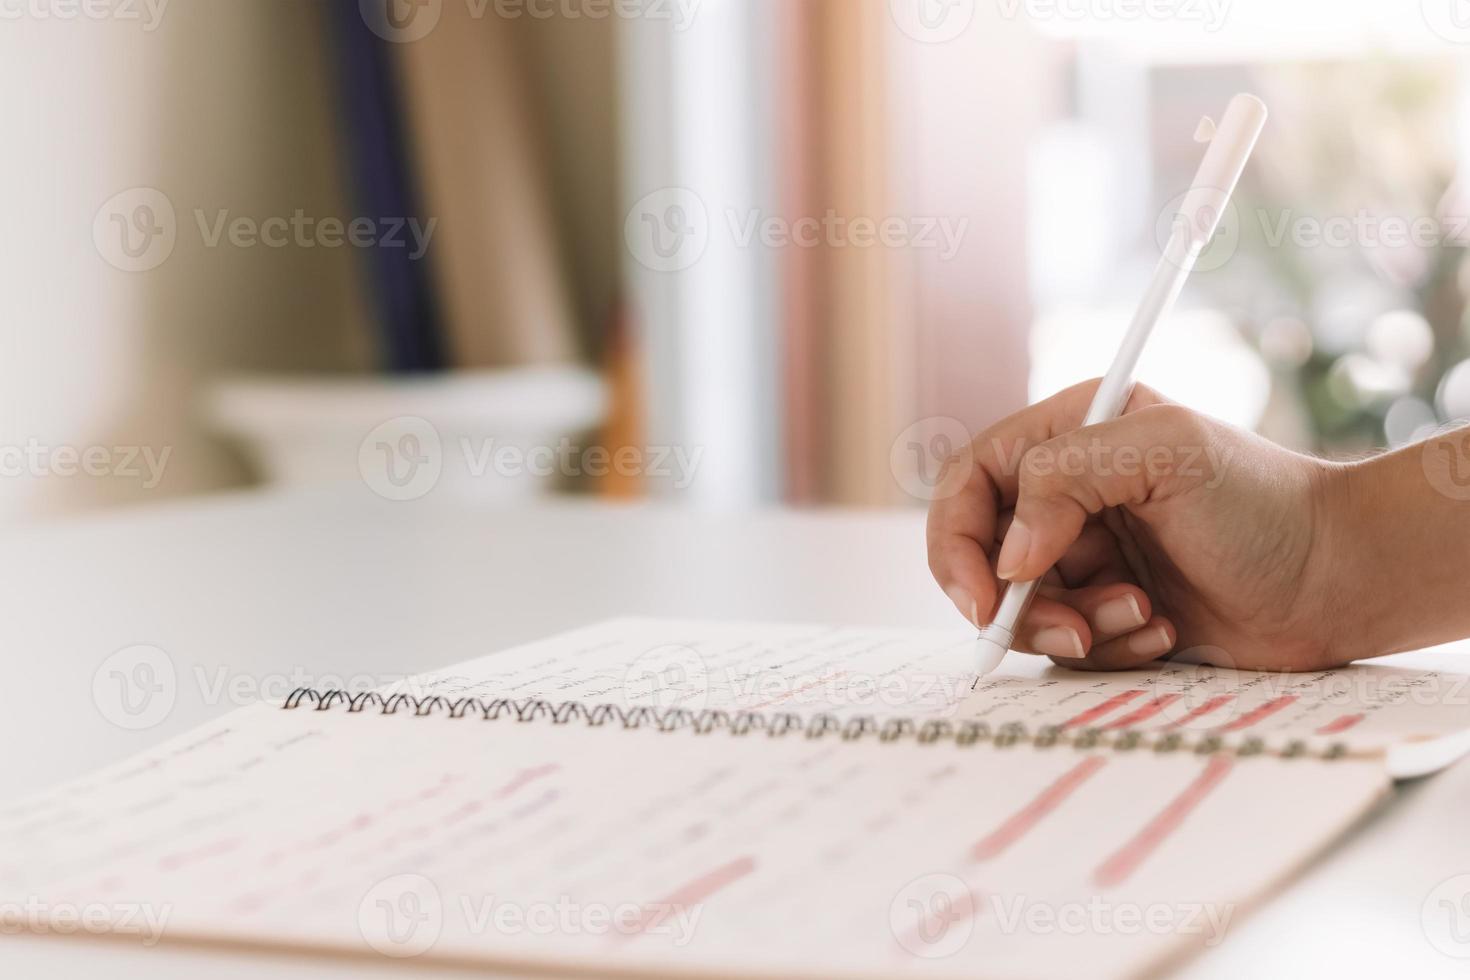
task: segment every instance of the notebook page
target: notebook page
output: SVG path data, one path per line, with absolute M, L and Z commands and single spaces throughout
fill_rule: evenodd
M 1417 670 L 1370 664 L 1304 674 L 1238 671 L 1176 661 L 1120 673 L 1086 673 L 1056 667 L 1041 658 L 1012 654 L 996 673 L 976 681 L 969 668 L 974 631 L 877 630 L 841 627 L 621 619 L 588 627 L 416 678 L 404 690 L 447 697 L 525 698 L 697 710 L 827 713 L 842 719 L 859 715 L 983 720 L 997 727 L 1014 723 L 1034 732 L 1047 726 L 1219 738 L 1229 746 L 1257 738 L 1277 748 L 1299 740 L 1314 751 L 1337 742 L 1353 753 L 1380 754 L 1395 746 L 1470 734 L 1470 661 L 1462 672 Z
M 746 976 L 1128 976 L 1225 937 L 1244 906 L 1326 844 L 1384 793 L 1387 779 L 1375 763 L 1013 747 L 667 733 L 562 724 L 253 708 L 138 758 L 0 812 L 0 907 L 40 932 L 90 913 L 141 941 L 188 938 L 487 963 Z

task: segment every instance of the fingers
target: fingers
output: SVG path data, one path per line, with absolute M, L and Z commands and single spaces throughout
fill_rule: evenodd
M 1088 522 L 1079 536 L 1055 566 L 1068 586 L 1072 588 L 1121 582 L 1131 580 L 1132 574 L 1113 530 L 1099 522 Z
M 1175 447 L 1205 438 L 1194 416 L 1138 385 L 1123 418 L 1078 431 L 1097 382 L 1073 387 L 990 428 L 955 458 L 968 474 L 958 492 L 943 496 L 931 506 L 927 528 L 930 570 L 961 613 L 977 627 L 989 622 L 999 596 L 1000 580 L 1046 579 L 1051 585 L 1034 601 L 1018 634 L 1015 649 L 1043 654 L 1082 669 L 1116 669 L 1143 664 L 1167 653 L 1178 639 L 1170 621 L 1153 613 L 1148 597 L 1132 582 L 1130 569 L 1110 529 L 1086 519 L 1107 507 L 1146 502 L 1168 476 L 1146 466 L 1044 470 L 1036 465 L 1040 448 L 1054 456 L 1095 445 L 1120 458 L 1127 452 L 1139 456 L 1151 446 Z M 1080 587 L 1068 590 L 1055 588 L 1057 580 Z
M 1116 641 L 1148 626 L 1152 615 L 1151 601 L 1135 584 L 1120 583 L 1110 585 L 1071 590 L 1046 586 L 1033 602 L 1018 633 L 1014 649 L 1049 656 L 1059 661 L 1090 659 L 1100 650 L 1128 650 L 1128 643 L 1117 646 Z
M 965 474 L 958 492 L 944 494 L 930 506 L 927 529 L 929 565 L 934 578 L 964 616 L 977 626 L 988 622 L 997 602 L 999 584 L 991 567 L 1000 510 L 1015 501 L 1019 486 L 1020 461 L 1028 450 L 1076 428 L 1082 422 L 1098 382 L 1092 381 L 1066 390 L 991 427 L 952 460 L 952 471 Z M 1163 402 L 1160 395 L 1139 384 L 1130 400 L 1129 411 Z
M 1207 476 L 1202 471 L 1174 465 L 1174 460 L 1199 460 L 1208 433 L 1196 414 L 1172 405 L 1152 405 L 1114 420 L 1065 434 L 1028 453 L 1023 462 L 1017 488 L 1014 518 L 997 558 L 998 576 L 1018 582 L 1035 578 L 1062 558 L 1080 535 L 1089 516 L 1108 508 L 1160 499 Z
M 1144 626 L 1152 616 L 1152 604 L 1147 595 L 1136 585 L 1125 583 L 1061 591 L 1053 597 L 1074 610 L 1086 619 L 1094 636 L 1094 644 L 1099 644 L 1134 631 Z
M 1072 669 L 1106 671 L 1131 669 L 1144 666 L 1167 654 L 1177 644 L 1177 630 L 1171 621 L 1162 617 L 1153 617 L 1145 626 L 1127 634 L 1094 646 L 1085 659 L 1051 657 L 1054 663 Z
M 1058 660 L 1082 660 L 1091 646 L 1093 634 L 1091 626 L 1083 614 L 1066 603 L 1038 594 L 1033 600 L 1012 644 L 1014 650 L 1053 657 Z
M 926 532 L 929 564 L 933 576 L 962 615 L 978 628 L 988 622 L 997 601 L 997 584 L 986 548 L 995 540 L 996 520 L 994 497 L 989 487 L 971 485 L 958 494 L 935 502 L 929 512 Z
M 985 431 L 973 441 L 970 449 L 976 469 L 980 470 L 998 497 L 1000 504 L 1009 505 L 1016 500 L 1024 459 L 1029 452 L 1081 427 L 1100 381 L 1095 379 L 1071 387 L 1008 417 Z M 1125 415 L 1168 403 L 1159 393 L 1144 385 L 1137 384 L 1124 411 Z

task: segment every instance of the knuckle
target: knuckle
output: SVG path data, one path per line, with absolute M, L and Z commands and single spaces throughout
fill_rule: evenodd
M 1060 463 L 1068 443 L 1066 437 L 1059 437 L 1033 447 L 1022 456 L 1018 480 L 1019 493 L 1021 497 L 1047 497 L 1055 493 L 1063 476 Z
M 1193 410 L 1179 404 L 1160 404 L 1147 410 L 1163 429 L 1176 441 L 1197 441 L 1202 436 L 1204 429 L 1203 417 Z
M 1151 386 L 1140 382 L 1135 382 L 1132 396 L 1129 401 L 1141 405 L 1140 411 L 1147 410 L 1157 407 L 1175 404 L 1159 391 Z
M 1046 398 L 1021 410 L 1015 417 L 1029 416 L 1052 417 L 1079 417 L 1096 392 L 1102 381 L 1101 377 L 1094 377 L 1059 390 Z
M 1103 380 L 1101 377 L 1093 377 L 1064 389 L 1047 401 L 1058 407 L 1069 406 L 1071 411 L 1078 411 L 1078 406 L 1083 411 L 1095 395 Z
M 978 455 L 975 443 L 971 442 L 964 445 L 950 454 L 940 466 L 940 482 L 957 490 L 962 488 L 975 486 L 978 482 L 983 482 L 983 470 L 977 465 Z

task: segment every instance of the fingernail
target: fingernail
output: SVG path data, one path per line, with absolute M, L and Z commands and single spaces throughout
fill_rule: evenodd
M 1029 551 L 1031 536 L 1029 529 L 1019 520 L 1014 520 L 1011 525 L 1001 547 L 997 560 L 998 574 L 1000 578 L 1009 580 L 1017 573 L 1024 562 Z
M 1128 641 L 1129 649 L 1136 654 L 1156 656 L 1167 652 L 1173 644 L 1165 627 L 1160 625 L 1146 630 L 1141 630 L 1133 634 Z
M 1048 627 L 1038 631 L 1033 637 L 1032 645 L 1036 652 L 1049 656 L 1076 659 L 1085 658 L 1086 654 L 1077 632 L 1067 627 Z
M 1139 604 L 1133 595 L 1128 594 L 1101 604 L 1095 611 L 1093 624 L 1101 634 L 1111 636 L 1125 633 L 1137 628 L 1145 623 Z
M 978 606 L 974 597 L 958 586 L 953 586 L 945 592 L 958 610 L 974 625 L 978 628 L 980 625 L 978 621 Z

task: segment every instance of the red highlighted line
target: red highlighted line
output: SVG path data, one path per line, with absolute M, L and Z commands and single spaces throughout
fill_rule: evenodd
M 1201 773 L 1135 836 L 1096 869 L 1092 878 L 1098 886 L 1109 887 L 1122 883 L 1181 825 L 1184 820 L 1225 777 L 1233 768 L 1233 757 L 1226 755 L 1216 755 L 1211 757 Z
M 1260 705 L 1234 721 L 1218 729 L 1222 733 L 1236 732 L 1254 725 L 1298 700 L 1298 695 L 1284 695 Z
M 1186 726 L 1198 719 L 1214 711 L 1233 700 L 1234 695 L 1225 694 L 1211 698 L 1179 718 L 1164 726 L 1164 730 L 1175 729 Z
M 1086 726 L 1146 693 L 1141 690 L 1129 690 L 1120 693 L 1077 715 L 1062 724 L 1061 729 L 1067 729 Z
M 192 850 L 182 851 L 163 856 L 157 861 L 157 866 L 160 870 L 169 872 L 235 851 L 242 844 L 242 839 L 237 837 L 217 840 Z
M 749 706 L 746 710 L 756 711 L 765 709 L 788 701 L 798 696 L 823 687 L 843 678 L 848 672 L 844 670 L 839 670 L 820 678 L 814 679 L 802 685 L 771 699 Z
M 1341 716 L 1333 721 L 1323 726 L 1315 732 L 1319 735 L 1328 735 L 1341 733 L 1355 726 L 1363 720 L 1366 716 L 1360 713 Z
M 1153 699 L 1131 713 L 1104 726 L 1104 730 L 1113 730 L 1130 727 L 1151 719 L 1164 709 L 1179 699 L 1182 695 L 1176 694 L 1169 694 Z
M 503 799 L 512 795 L 530 784 L 555 773 L 561 768 L 559 764 L 551 763 L 518 771 L 513 778 L 494 792 L 493 799 Z
M 715 893 L 754 871 L 756 867 L 755 858 L 744 856 L 712 870 L 682 885 L 660 901 L 643 907 L 640 915 L 629 924 L 623 935 L 630 936 L 643 932 L 660 923 L 669 916 L 702 902 Z
M 755 870 L 756 864 L 754 857 L 744 856 L 712 870 L 680 887 L 663 900 L 663 904 L 674 905 L 691 905 L 701 902 L 714 893 Z
M 1106 760 L 1100 756 L 1089 756 L 1050 784 L 1028 804 L 1005 821 L 1001 826 L 974 845 L 971 851 L 971 859 L 978 862 L 996 857 L 1032 829 L 1105 764 Z
M 913 956 L 921 956 L 926 948 L 933 948 L 933 944 L 944 942 L 951 929 L 961 928 L 979 913 L 974 892 L 967 888 L 957 895 L 941 893 L 934 898 L 944 897 L 944 901 L 930 900 L 923 909 L 924 913 L 911 932 L 899 940 L 901 946 Z

